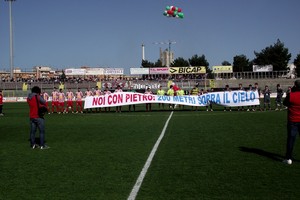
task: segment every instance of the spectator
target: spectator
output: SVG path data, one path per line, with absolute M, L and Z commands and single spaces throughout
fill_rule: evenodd
M 284 101 L 283 104 L 288 107 L 288 111 L 287 130 L 287 134 L 286 153 L 286 158 L 283 163 L 292 164 L 292 154 L 297 134 L 299 134 L 300 136 L 300 80 L 296 80 L 298 81 L 295 81 L 294 85 L 290 93 L 287 94 L 287 96 Z
M 34 86 L 32 89 L 30 94 L 28 95 L 27 102 L 29 106 L 30 112 L 29 110 L 30 122 L 30 145 L 32 149 L 38 148 L 38 144 L 36 144 L 35 135 L 38 127 L 39 130 L 40 142 L 40 149 L 46 149 L 50 148 L 45 144 L 45 122 L 44 117 L 39 114 L 39 105 L 45 105 L 45 100 L 40 96 L 41 92 L 41 90 L 38 86 Z

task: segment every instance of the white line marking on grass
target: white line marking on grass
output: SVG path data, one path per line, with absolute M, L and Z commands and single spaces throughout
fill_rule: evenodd
M 168 126 L 168 124 L 173 114 L 173 110 L 166 122 L 162 131 L 151 152 L 141 172 L 140 173 L 139 177 L 138 177 L 136 182 L 127 200 L 135 200 L 136 197 L 139 191 L 140 187 L 142 184 L 144 178 L 151 164 L 153 158 L 163 137 L 164 137 L 165 132 Z

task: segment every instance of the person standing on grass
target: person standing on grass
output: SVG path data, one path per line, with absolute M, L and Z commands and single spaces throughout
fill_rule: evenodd
M 271 98 L 270 100 L 271 91 L 267 85 L 266 84 L 264 91 L 263 89 L 264 101 L 264 109 L 266 112 L 266 108 L 268 105 L 268 109 L 271 110 Z
M 83 94 L 80 88 L 77 89 L 79 90 L 75 93 L 76 97 L 76 113 L 83 113 L 83 102 L 82 100 L 84 95 Z
M 65 104 L 65 95 L 62 89 L 60 89 L 58 95 L 59 106 L 59 110 L 58 114 L 63 113 L 66 111 L 64 110 Z
M 164 96 L 165 94 L 165 90 L 162 89 L 162 87 L 161 85 L 157 91 L 157 95 L 160 96 Z M 164 108 L 164 104 L 162 103 L 158 103 L 159 108 L 161 111 L 161 106 L 163 110 Z
M 72 89 L 68 89 L 68 92 L 66 92 L 67 99 L 67 103 L 66 112 L 67 114 L 70 110 L 73 114 L 74 112 L 73 102 L 74 94 L 71 90 Z
M 260 99 L 261 94 L 261 90 L 258 85 L 258 83 L 255 83 L 254 86 L 254 91 L 257 91 L 258 92 L 258 96 Z M 259 105 L 255 105 L 254 108 L 253 112 L 254 111 L 256 111 L 257 107 L 261 112 L 261 107 L 259 102 Z M 259 101 L 260 103 L 260 100 Z
M 4 116 L 3 111 L 3 97 L 2 90 L 0 90 L 0 116 Z
M 280 84 L 277 84 L 277 89 L 276 104 L 276 110 L 275 108 L 276 112 L 278 110 L 282 110 L 282 98 L 284 93 L 282 88 L 281 88 Z
M 151 103 L 146 103 L 146 109 L 147 113 L 149 110 L 151 113 L 152 109 Z M 153 94 L 149 87 L 148 87 L 146 91 L 145 90 L 145 94 L 149 95 Z
M 170 85 L 170 87 L 168 91 L 167 90 L 167 95 L 170 96 L 174 96 L 175 93 L 174 92 L 173 85 Z M 174 110 L 175 105 L 173 104 L 169 104 L 170 109 Z
M 52 107 L 52 113 L 54 113 L 54 109 L 56 109 L 57 114 L 58 112 L 58 94 L 57 89 L 55 86 L 51 94 L 52 100 L 52 105 L 51 103 Z
M 231 90 L 229 86 L 230 85 L 225 85 L 224 93 L 225 92 L 231 92 Z M 228 108 L 230 112 L 231 110 L 232 112 L 231 107 L 227 107 L 225 105 L 224 110 L 226 113 L 227 109 Z
M 120 86 L 121 85 L 118 85 L 116 91 L 115 89 L 114 93 L 119 93 L 123 92 L 123 91 Z M 116 112 L 122 113 L 121 112 L 121 110 L 122 106 L 116 106 Z
M 111 93 L 111 92 L 108 87 L 106 87 L 103 93 L 105 94 L 103 95 L 110 95 Z M 105 107 L 104 109 L 106 113 L 107 111 L 110 112 L 110 107 Z
M 286 155 L 286 158 L 283 163 L 292 164 L 292 154 L 297 134 L 299 134 L 300 136 L 300 80 L 296 80 L 292 89 L 290 93 L 288 93 L 283 103 L 284 105 L 288 107 L 287 131 Z
M 199 94 L 199 89 L 196 84 L 191 90 L 190 93 L 190 95 L 194 96 L 198 96 Z M 195 109 L 194 106 L 192 106 L 192 110 L 198 111 L 196 110 L 198 110 L 198 106 L 195 106 Z
M 46 149 L 50 148 L 45 144 L 45 121 L 44 117 L 39 115 L 39 105 L 44 105 L 45 107 L 45 101 L 41 95 L 41 90 L 38 86 L 34 86 L 31 90 L 31 92 L 28 96 L 27 98 L 27 102 L 29 106 L 30 112 L 29 110 L 30 124 L 30 146 L 33 150 L 34 149 L 39 147 L 35 142 L 35 135 L 38 128 L 39 130 L 40 142 L 40 149 Z
M 136 108 L 135 104 L 130 105 L 132 104 L 130 104 L 128 108 L 129 110 L 130 113 L 131 111 L 131 109 L 132 107 L 134 112 L 136 110 Z M 131 85 L 130 88 L 127 92 L 131 92 L 135 93 L 136 92 Z
M 43 98 L 44 99 L 46 103 L 45 104 L 47 108 L 49 113 L 47 114 L 50 114 L 50 110 L 48 102 L 49 100 L 49 94 L 48 93 L 44 91 L 42 94 Z

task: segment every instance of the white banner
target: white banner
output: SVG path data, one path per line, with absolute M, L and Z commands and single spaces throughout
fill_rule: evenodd
M 104 69 L 102 68 L 87 68 L 86 71 L 86 75 L 103 75 L 104 73 Z
M 69 68 L 71 69 L 65 69 L 65 75 L 70 76 L 71 76 L 74 75 L 72 76 L 82 75 L 82 76 L 86 74 L 86 69 L 73 69 Z
M 253 65 L 253 72 L 272 72 L 273 70 L 273 65 Z
M 149 74 L 149 68 L 130 68 L 130 74 L 133 75 L 138 75 Z
M 95 96 L 86 97 L 84 107 L 85 109 L 89 108 L 106 107 L 119 106 L 136 104 L 151 103 L 155 103 L 176 104 L 192 106 L 206 106 L 211 103 L 220 105 L 233 107 L 240 106 L 259 105 L 259 97 L 257 91 L 241 91 L 219 92 L 215 92 L 204 94 L 200 96 L 163 96 L 153 95 L 138 93 L 127 92 L 117 93 L 113 93 L 109 95 L 105 95 L 94 97 Z
M 122 68 L 104 68 L 104 75 L 123 75 L 124 73 L 124 69 Z

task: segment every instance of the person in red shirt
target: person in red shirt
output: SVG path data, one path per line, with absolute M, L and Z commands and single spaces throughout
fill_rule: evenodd
M 284 163 L 288 164 L 292 164 L 292 154 L 297 134 L 299 134 L 300 136 L 300 80 L 296 80 L 292 89 L 290 93 L 288 93 L 283 103 L 284 105 L 288 107 L 287 131 L 286 155 L 286 160 L 285 158 Z
M 2 90 L 0 90 L 0 116 L 4 116 L 2 109 L 3 111 L 3 97 Z
M 62 89 L 60 89 L 58 95 L 58 106 L 59 104 L 58 109 L 59 107 L 58 112 L 58 114 L 63 113 L 65 112 L 64 108 L 65 104 L 65 95 Z
M 81 112 L 79 113 L 83 113 L 83 103 L 82 98 L 83 100 L 83 94 L 81 90 L 80 89 L 79 87 L 78 90 L 75 94 L 76 102 L 76 113 Z
M 29 110 L 30 124 L 30 147 L 34 149 L 39 147 L 36 143 L 35 136 L 37 129 L 39 129 L 40 149 L 46 149 L 50 148 L 45 144 L 45 121 L 44 117 L 39 115 L 39 107 L 42 105 L 46 106 L 45 105 L 45 101 L 41 95 L 41 90 L 38 86 L 34 86 L 31 90 L 31 92 L 28 96 L 27 98 L 27 102 L 29 106 L 30 112 Z
M 74 112 L 73 102 L 74 94 L 71 90 L 70 88 L 67 93 L 66 91 L 67 103 L 66 113 L 68 113 L 70 110 L 73 114 Z
M 45 104 L 49 112 L 48 114 L 50 114 L 50 109 L 48 104 L 49 98 L 49 97 L 48 93 L 44 91 L 42 94 L 44 101 L 45 99 Z
M 52 100 L 52 105 L 51 103 L 52 107 L 52 113 L 54 113 L 54 110 L 55 108 L 57 113 L 59 109 L 58 108 L 58 92 L 56 87 L 54 87 L 52 94 L 51 92 Z

